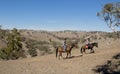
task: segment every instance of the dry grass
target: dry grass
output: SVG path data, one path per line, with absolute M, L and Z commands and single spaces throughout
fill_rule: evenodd
M 69 59 L 62 59 L 58 60 L 58 58 L 55 58 L 55 53 L 48 55 L 42 56 L 38 56 L 33 58 L 19 59 L 18 60 L 0 61 L 0 74 L 96 74 L 92 69 L 96 67 L 98 65 L 104 64 L 106 61 L 112 59 L 112 55 L 113 56 L 118 53 L 119 53 L 120 47 L 120 40 L 115 40 L 111 38 L 104 39 L 104 38 L 102 39 L 97 41 L 99 45 L 99 47 L 97 48 L 93 48 L 95 49 L 95 53 L 91 54 L 84 54 L 82 57 L 81 55 L 79 51 L 80 51 L 81 43 L 79 43 L 79 48 L 76 49 L 72 51 L 72 55 L 73 57 Z M 67 37 L 76 37 L 74 33 L 72 33 L 66 32 L 68 33 L 61 32 L 60 34 L 56 32 L 52 32 L 52 35 L 48 35 L 48 33 L 44 32 L 45 33 L 41 32 L 37 31 L 38 32 L 32 31 L 28 31 L 30 32 L 30 36 L 25 30 L 23 33 L 22 31 L 22 36 L 23 34 L 26 38 L 35 39 L 38 41 L 45 41 L 49 42 L 49 38 L 50 38 L 54 41 L 62 42 L 62 40 L 60 40 L 53 36 L 54 33 L 57 37 L 61 37 L 61 38 L 66 36 Z M 81 33 L 79 31 L 78 35 L 80 39 L 83 35 L 87 35 L 86 34 L 85 32 Z M 63 53 L 64 58 L 66 55 L 66 53 Z M 100 37 L 100 33 L 98 36 Z M 88 50 L 87 52 L 89 52 Z

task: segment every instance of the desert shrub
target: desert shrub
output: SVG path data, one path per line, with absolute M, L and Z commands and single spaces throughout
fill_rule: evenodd
M 26 42 L 26 47 L 29 48 L 36 48 L 34 46 L 38 43 L 34 40 L 29 40 L 27 41 Z
M 101 38 L 103 37 L 99 37 L 99 40 L 103 39 Z
M 3 48 L 1 49 L 0 50 L 0 59 L 7 59 L 7 55 L 4 50 L 4 48 Z
M 2 29 L 2 26 L 0 26 L 0 39 L 4 39 L 6 35 L 7 31 Z
M 37 56 L 37 52 L 36 49 L 37 49 L 44 52 L 45 53 L 51 53 L 50 50 L 51 52 L 49 45 L 48 47 L 49 43 L 45 41 L 40 41 L 32 40 L 33 39 L 29 40 L 26 42 L 27 46 L 25 46 L 29 49 L 28 52 L 32 57 Z
M 33 57 L 37 56 L 37 52 L 36 49 L 30 49 L 29 48 L 28 53 Z
M 61 43 L 56 41 L 52 41 L 51 44 L 52 42 L 53 47 L 55 47 L 59 45 L 61 45 Z
M 7 60 L 11 59 L 14 60 L 20 58 L 18 57 L 26 58 L 26 55 L 24 54 L 24 50 L 16 50 L 18 51 L 14 50 L 11 50 L 11 49 L 7 47 L 5 48 L 0 49 L 0 58 L 3 59 Z
M 50 44 L 48 42 L 44 41 L 38 41 L 37 43 L 41 45 L 48 44 Z
M 106 36 L 110 38 L 114 38 L 114 34 L 110 33 L 107 33 Z
M 92 39 L 97 40 L 97 35 L 95 35 L 91 37 Z
M 44 45 L 49 44 L 48 42 L 44 41 L 38 41 L 30 39 L 27 41 L 26 42 L 27 46 L 25 47 L 30 48 L 36 48 L 40 45 Z
M 52 40 L 53 39 L 49 38 L 49 42 L 52 42 Z
M 85 36 L 84 36 L 80 38 L 80 41 L 82 44 L 85 43 Z
M 21 52 L 21 53 L 25 53 L 20 51 L 24 50 L 22 49 L 21 36 L 17 29 L 15 27 L 12 31 L 11 29 L 11 32 L 6 35 L 7 36 L 6 39 L 7 43 L 7 47 L 6 47 L 2 49 L 1 50 L 1 55 L 2 53 L 1 58 L 4 59 L 8 59 L 6 60 L 13 59 L 17 59 L 22 56 L 18 54 Z
M 21 41 L 24 41 L 22 42 L 26 41 L 26 38 L 25 37 L 21 37 Z
M 51 50 L 49 46 L 40 46 L 37 48 L 41 51 L 44 51 L 46 53 L 51 53 Z
M 106 33 L 105 37 L 112 38 L 116 39 L 119 38 L 119 33 L 120 35 L 119 31 L 118 33 L 113 33 L 115 32 L 111 33 Z

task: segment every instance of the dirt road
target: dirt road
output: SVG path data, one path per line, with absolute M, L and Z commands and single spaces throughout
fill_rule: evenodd
M 62 59 L 58 60 L 55 56 L 55 54 L 48 55 L 35 57 L 36 58 L 31 58 L 15 60 L 13 61 L 14 60 L 6 61 L 0 61 L 0 74 L 93 74 L 95 73 L 91 70 L 96 66 L 102 64 L 108 60 L 112 58 L 111 57 L 115 54 L 118 53 L 119 49 L 119 48 L 103 49 L 99 48 L 95 48 L 95 53 L 91 54 L 86 54 L 82 56 L 79 55 L 81 55 L 79 51 L 79 49 L 76 49 L 72 51 L 72 54 L 73 58 L 67 59 Z M 66 54 L 64 53 L 63 55 L 65 56 Z

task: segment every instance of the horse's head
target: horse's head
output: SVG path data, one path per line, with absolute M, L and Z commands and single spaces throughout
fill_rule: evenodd
M 92 44 L 95 46 L 98 47 L 98 43 L 96 42 Z
M 74 44 L 73 42 L 71 46 L 77 48 L 78 48 L 78 43 L 75 42 Z
M 67 46 L 67 47 L 72 48 L 76 47 L 78 45 L 75 43 L 69 43 Z

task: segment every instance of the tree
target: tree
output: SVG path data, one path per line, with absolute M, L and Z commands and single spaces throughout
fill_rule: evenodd
M 5 37 L 6 31 L 2 29 L 2 26 L 0 24 L 0 39 L 4 39 Z
M 120 2 L 115 2 L 117 3 L 108 3 L 103 6 L 102 11 L 97 13 L 97 16 L 103 19 L 109 28 L 113 31 L 117 33 L 117 28 L 120 27 Z
M 2 59 L 8 59 L 6 60 L 11 59 L 16 59 L 20 57 L 23 57 L 23 51 L 22 47 L 21 38 L 20 32 L 18 32 L 18 31 L 15 27 L 14 29 L 10 31 L 11 32 L 6 35 L 7 39 L 6 37 L 7 44 L 7 48 L 6 46 L 4 49 L 3 48 L 1 53 L 5 55 L 4 56 L 0 55 L 4 58 Z

